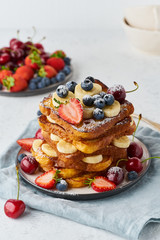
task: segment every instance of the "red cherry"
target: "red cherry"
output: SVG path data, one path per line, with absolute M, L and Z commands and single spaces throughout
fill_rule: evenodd
M 35 135 L 35 138 L 44 140 L 41 129 L 38 129 L 38 130 Z
M 18 67 L 20 67 L 24 65 L 24 60 L 22 59 L 23 60 L 18 60 L 16 64 L 17 64 Z
M 8 62 L 9 62 L 10 58 L 10 55 L 7 53 L 2 53 L 0 56 L 0 64 L 2 65 Z
M 3 47 L 1 50 L 2 53 L 6 53 L 10 54 L 11 49 L 8 47 Z
M 116 85 L 108 89 L 107 93 L 110 94 L 112 94 L 114 96 L 115 100 L 119 101 L 120 103 L 124 103 L 124 101 L 126 97 L 126 92 L 123 86 L 121 85 Z
M 32 174 L 35 172 L 38 166 L 38 163 L 34 157 L 30 156 L 27 156 L 23 158 L 20 164 L 21 168 L 25 173 Z
M 7 200 L 4 206 L 4 210 L 6 215 L 11 218 L 17 218 L 21 215 L 22 215 L 25 210 L 25 205 L 23 201 L 22 200 L 10 199 L 8 200 Z
M 107 172 L 107 176 L 108 180 L 112 181 L 113 182 L 117 185 L 121 183 L 123 181 L 124 177 L 124 173 L 122 168 L 118 167 L 111 167 Z
M 6 63 L 5 66 L 6 68 L 12 71 L 17 67 L 17 65 L 10 61 L 11 62 Z
M 133 158 L 131 157 L 136 157 L 140 159 L 142 158 L 143 154 L 143 150 L 141 146 L 135 142 L 131 142 L 130 145 L 127 150 L 128 157 Z
M 48 59 L 49 59 L 50 55 L 51 54 L 45 52 L 40 55 L 40 56 L 43 63 L 44 64 L 46 64 Z
M 17 49 L 11 52 L 11 56 L 14 62 L 15 61 L 23 58 L 24 54 L 24 51 L 21 49 Z
M 24 43 L 20 41 L 15 41 L 12 46 L 11 48 L 14 50 L 19 49 L 24 49 L 25 47 Z
M 142 171 L 143 167 L 143 166 L 139 158 L 135 157 L 132 157 L 131 159 L 130 157 L 126 163 L 126 169 L 128 172 L 132 171 L 136 171 L 138 173 Z
M 42 54 L 44 52 L 44 48 L 42 44 L 38 43 L 35 43 L 34 45 L 37 49 L 41 51 Z
M 20 41 L 18 39 L 14 38 L 10 40 L 10 48 L 12 48 L 12 47 L 16 41 Z

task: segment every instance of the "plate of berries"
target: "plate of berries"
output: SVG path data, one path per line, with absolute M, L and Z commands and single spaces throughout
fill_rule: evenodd
M 68 57 L 64 51 L 60 50 L 53 51 L 52 53 L 46 52 L 43 45 L 40 43 L 35 43 L 31 40 L 23 42 L 17 38 L 11 39 L 8 47 L 2 47 L 0 50 L 0 95 L 5 96 L 10 96 L 19 97 L 36 95 L 51 91 L 56 88 L 59 84 L 68 82 L 67 81 L 71 78 L 72 74 L 71 58 Z

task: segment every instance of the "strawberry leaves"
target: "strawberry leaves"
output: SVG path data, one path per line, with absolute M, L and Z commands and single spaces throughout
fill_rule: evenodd
M 12 77 L 9 76 L 7 77 L 6 78 L 2 80 L 3 84 L 7 89 L 8 90 L 10 90 L 11 87 L 13 87 L 15 83 L 15 79 Z

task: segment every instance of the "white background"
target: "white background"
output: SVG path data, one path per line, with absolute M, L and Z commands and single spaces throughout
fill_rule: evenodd
M 22 40 L 26 40 L 28 36 L 32 35 L 32 26 L 37 27 L 37 35 L 34 40 L 37 41 L 45 35 L 47 38 L 44 45 L 48 51 L 53 51 L 57 49 L 64 49 L 72 59 L 74 69 L 73 80 L 80 81 L 89 75 L 91 75 L 103 81 L 110 86 L 115 83 L 119 83 L 124 85 L 126 89 L 131 89 L 135 80 L 139 83 L 140 89 L 135 93 L 126 96 L 130 100 L 134 103 L 136 113 L 142 113 L 142 115 L 155 121 L 160 122 L 160 107 L 159 109 L 160 96 L 159 92 L 160 86 L 160 57 L 156 56 L 150 56 L 135 50 L 130 45 L 122 29 L 122 21 L 124 8 L 132 5 L 155 4 L 160 2 L 159 0 L 155 1 L 147 0 L 51 0 L 0 0 L 0 47 L 7 46 L 11 38 L 16 36 L 16 30 L 20 28 Z M 72 240 L 79 239 L 96 240 L 123 240 L 121 238 L 105 231 L 81 225 L 77 223 L 31 209 L 27 209 L 25 216 L 17 220 L 8 219 L 4 214 L 3 209 L 4 200 L 0 199 L 0 240 L 29 240 L 27 239 L 43 240 L 55 238 L 59 240 L 69 239 Z M 14 98 L 0 97 L 0 151 L 6 149 L 10 143 L 17 139 L 25 128 L 29 121 L 36 117 L 39 102 L 45 95 L 23 98 Z M 160 231 L 159 224 L 152 224 L 143 231 L 140 240 L 160 240 Z

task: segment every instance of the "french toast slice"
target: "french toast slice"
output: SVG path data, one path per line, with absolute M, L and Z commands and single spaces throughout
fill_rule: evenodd
M 132 126 L 130 125 L 131 121 L 131 117 L 126 118 L 111 128 L 113 129 L 108 130 L 108 132 L 101 137 L 94 139 L 85 139 L 77 140 L 69 138 L 67 132 L 61 126 L 52 123 L 47 120 L 46 116 L 43 115 L 39 117 L 39 124 L 42 130 L 48 133 L 48 134 L 49 135 L 45 134 L 46 141 L 48 142 L 50 137 L 49 134 L 53 133 L 54 134 L 66 141 L 71 143 L 80 151 L 89 154 L 93 153 L 101 149 L 110 144 L 114 137 L 119 137 L 125 135 L 130 135 L 134 132 L 136 127 L 134 122 L 133 121 Z M 52 141 L 50 143 L 52 146 Z
M 117 116 L 113 117 L 106 117 L 102 120 L 88 119 L 87 120 L 83 119 L 83 120 L 80 124 L 74 125 L 69 123 L 64 120 L 59 116 L 57 108 L 53 106 L 52 99 L 52 95 L 49 95 L 49 97 L 45 98 L 41 101 L 39 106 L 40 110 L 43 115 L 48 116 L 66 131 L 69 137 L 73 139 L 74 137 L 75 136 L 79 138 L 88 139 L 92 139 L 97 138 L 104 134 L 104 133 L 110 129 L 117 123 L 121 121 L 125 118 L 130 116 L 134 111 L 134 110 L 133 104 L 126 100 L 122 105 L 121 103 L 121 108 L 119 113 Z

